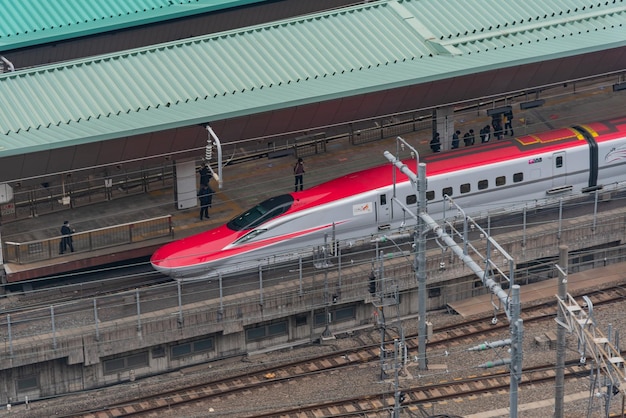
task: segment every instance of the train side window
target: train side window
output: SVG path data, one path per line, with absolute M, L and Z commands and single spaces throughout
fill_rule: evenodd
M 521 172 L 519 173 L 515 173 L 513 176 L 513 182 L 515 183 L 522 182 L 523 180 L 523 173 Z
M 452 196 L 453 194 L 453 188 L 451 187 L 445 187 L 442 191 L 442 197 L 446 195 L 448 196 Z
M 488 188 L 488 180 L 480 180 L 478 183 L 478 188 L 479 190 L 483 190 Z
M 471 187 L 469 183 L 465 183 L 460 186 L 460 192 L 461 194 L 468 193 L 471 191 Z
M 495 182 L 496 186 L 502 186 L 506 184 L 506 177 L 504 176 L 499 176 L 498 178 L 497 176 Z
M 430 201 L 435 199 L 435 195 L 434 191 L 431 190 L 426 192 L 426 199 Z
M 563 156 L 557 156 L 555 160 L 556 168 L 562 168 L 563 166 Z
M 406 204 L 409 205 L 413 205 L 417 203 L 417 196 L 414 194 L 410 195 L 409 194 L 406 198 Z
M 380 205 L 383 206 L 387 204 L 386 194 L 381 194 L 380 197 Z

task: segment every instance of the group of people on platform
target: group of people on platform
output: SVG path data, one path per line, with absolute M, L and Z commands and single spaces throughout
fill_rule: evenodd
M 506 135 L 514 136 L 514 131 L 512 125 L 512 121 L 513 117 L 512 113 L 493 115 L 491 126 L 487 124 L 479 130 L 480 143 L 487 143 L 493 138 L 500 141 Z M 461 139 L 466 147 L 470 146 L 475 144 L 476 138 L 475 133 L 472 128 L 461 137 L 461 130 L 456 130 L 452 136 L 451 143 L 451 149 L 457 149 L 460 145 Z M 436 153 L 441 151 L 441 138 L 439 132 L 435 132 L 430 142 L 430 147 L 432 152 Z

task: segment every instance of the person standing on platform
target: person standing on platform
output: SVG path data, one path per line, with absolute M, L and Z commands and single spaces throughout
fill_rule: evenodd
M 440 135 L 437 131 L 433 136 L 433 138 L 430 142 L 430 147 L 433 153 L 437 153 L 440 152 L 441 146 Z
M 488 125 L 487 125 L 482 129 L 480 131 L 481 143 L 485 143 L 489 142 L 491 133 L 491 127 Z
M 305 171 L 303 160 L 302 158 L 298 158 L 298 159 L 296 163 L 293 168 L 293 172 L 295 177 L 295 182 L 294 191 L 298 192 L 298 186 L 300 191 L 304 190 L 303 189 L 303 175 Z
M 469 131 L 465 133 L 463 137 L 464 145 L 467 147 L 473 145 L 475 140 L 474 137 L 474 133 L 473 129 L 470 129 Z
M 503 135 L 503 133 L 501 115 L 497 115 L 499 116 L 493 118 L 492 121 L 492 125 L 493 129 L 494 137 L 497 140 L 501 140 Z
M 507 135 L 510 129 L 510 136 L 514 136 L 514 134 L 512 126 L 512 122 L 513 116 L 512 112 L 509 112 L 504 114 L 504 135 Z
M 213 190 L 206 184 L 202 184 L 200 189 L 197 194 L 200 202 L 200 220 L 202 220 L 206 217 L 208 220 L 209 216 L 208 209 L 211 207 Z
M 456 130 L 452 137 L 451 145 L 451 149 L 455 149 L 459 147 L 460 137 L 461 132 L 460 130 Z
M 69 221 L 65 221 L 60 231 L 62 236 L 60 243 L 59 253 L 63 255 L 65 251 L 68 247 L 72 253 L 74 251 L 72 234 L 74 230 L 70 228 Z

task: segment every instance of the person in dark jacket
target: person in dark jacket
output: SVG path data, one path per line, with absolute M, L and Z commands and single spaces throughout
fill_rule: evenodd
M 199 171 L 200 177 L 200 184 L 203 185 L 209 185 L 209 184 L 211 177 L 210 168 L 209 170 L 208 164 L 205 163 Z
M 67 248 L 69 248 L 71 252 L 74 252 L 72 233 L 74 232 L 70 226 L 69 221 L 65 221 L 60 230 L 62 237 L 60 243 L 59 253 L 63 255 Z
M 433 137 L 433 138 L 430 142 L 430 147 L 432 151 L 432 152 L 436 153 L 440 152 L 441 147 L 440 134 L 436 132 Z
M 493 134 L 496 140 L 501 140 L 503 136 L 503 132 L 501 116 L 497 116 L 499 117 L 494 117 L 492 120 Z
M 471 146 L 472 145 L 476 144 L 475 143 L 475 134 L 473 129 L 470 129 L 469 131 L 470 137 Z
M 200 202 L 200 220 L 202 220 L 206 217 L 208 220 L 209 216 L 208 209 L 211 207 L 212 201 L 213 190 L 206 184 L 202 184 L 200 189 L 197 194 Z
M 487 125 L 482 129 L 481 128 L 480 132 L 481 143 L 486 143 L 490 141 L 491 131 L 491 127 L 488 125 Z
M 454 149 L 459 148 L 460 136 L 461 132 L 460 130 L 456 130 L 452 137 L 451 145 L 451 149 Z

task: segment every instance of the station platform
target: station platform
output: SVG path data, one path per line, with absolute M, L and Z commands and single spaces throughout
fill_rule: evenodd
M 626 283 L 626 276 L 625 263 L 618 263 L 609 266 L 592 269 L 577 273 L 568 274 L 567 281 L 567 292 L 571 294 L 577 294 L 586 289 L 594 289 L 611 283 L 618 284 Z M 448 304 L 449 309 L 465 318 L 482 315 L 486 315 L 493 312 L 492 300 L 497 304 L 498 298 L 489 293 L 487 294 L 454 302 Z M 522 306 L 527 303 L 549 299 L 553 302 L 558 294 L 558 278 L 554 278 L 536 283 L 524 285 L 520 285 L 520 299 Z
M 13 281 L 28 280 L 148 256 L 157 248 L 169 241 L 183 238 L 225 223 L 238 214 L 267 198 L 292 191 L 294 180 L 292 168 L 296 157 L 287 153 L 247 160 L 223 168 L 223 187 L 219 190 L 215 180 L 210 181 L 215 192 L 209 219 L 199 220 L 199 207 L 180 210 L 176 207 L 175 188 L 173 184 L 151 185 L 148 192 L 130 193 L 118 192 L 113 199 L 78 205 L 54 212 L 18 219 L 3 217 L 0 232 L 0 241 L 21 243 L 57 237 L 65 219 L 78 233 L 170 215 L 172 220 L 173 236 L 88 252 L 72 253 L 43 262 L 24 264 L 3 263 L 5 278 L 10 274 Z M 586 90 L 565 95 L 557 91 L 543 107 L 522 111 L 515 107 L 515 135 L 523 135 L 622 115 L 626 102 L 626 94 L 614 93 L 603 87 L 588 86 Z M 304 187 L 309 187 L 340 176 L 374 166 L 388 163 L 383 154 L 386 150 L 395 155 L 400 149 L 396 134 L 354 146 L 347 138 L 329 141 L 325 145 L 325 151 L 304 157 L 305 166 Z M 455 127 L 464 132 L 472 128 L 476 132 L 491 120 L 484 109 L 470 109 L 455 115 Z M 419 156 L 430 155 L 431 127 L 427 126 L 423 129 L 400 136 L 418 150 Z M 408 158 L 411 152 L 408 148 L 399 153 L 401 158 Z M 457 306 L 459 310 L 470 312 L 472 307 Z M 449 138 L 443 148 L 449 147 Z M 198 155 L 198 163 L 204 156 Z

